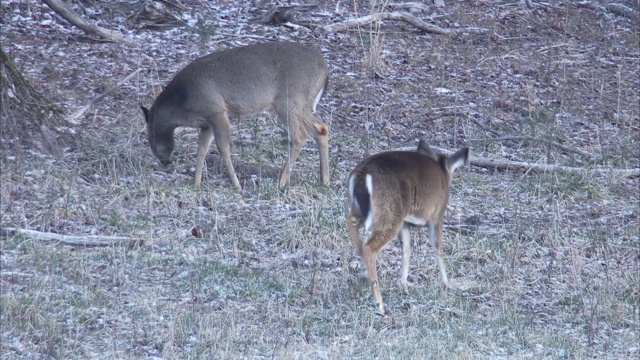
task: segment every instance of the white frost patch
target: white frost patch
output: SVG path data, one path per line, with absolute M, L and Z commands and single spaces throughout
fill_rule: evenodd
M 452 93 L 452 90 L 445 88 L 438 87 L 433 90 L 438 94 L 440 95 Z

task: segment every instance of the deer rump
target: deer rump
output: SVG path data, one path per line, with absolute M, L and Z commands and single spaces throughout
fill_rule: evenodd
M 353 170 L 349 180 L 349 191 L 354 203 L 359 211 L 366 231 L 371 231 L 376 223 L 378 231 L 381 224 L 388 224 L 393 227 L 400 225 L 396 219 L 400 218 L 409 225 L 424 226 L 430 221 L 434 221 L 442 215 L 446 207 L 449 194 L 446 164 L 447 159 L 443 156 L 436 161 L 431 156 L 417 152 L 403 152 L 397 151 L 380 153 L 369 157 Z M 401 229 L 397 228 L 396 236 Z M 436 167 L 441 171 L 433 171 Z
M 429 234 L 443 282 L 448 287 L 449 283 L 442 257 L 442 223 L 449 197 L 449 186 L 453 172 L 467 162 L 469 149 L 465 147 L 450 156 L 444 155 L 436 156 L 426 142 L 421 140 L 416 151 L 379 153 L 363 160 L 349 175 L 348 184 L 349 212 L 346 219 L 351 239 L 362 262 L 366 269 L 374 298 L 378 305 L 378 312 L 383 315 L 385 311 L 379 286 L 376 266 L 377 256 L 381 249 L 400 235 L 403 250 L 401 282 L 406 291 L 408 284 L 410 245 L 410 225 L 429 227 Z M 360 240 L 359 229 L 364 226 L 367 237 L 364 242 Z

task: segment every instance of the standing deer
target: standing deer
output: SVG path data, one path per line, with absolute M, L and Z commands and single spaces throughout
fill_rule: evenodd
M 329 182 L 328 147 L 328 127 L 317 119 L 314 114 L 316 106 L 325 91 L 328 79 L 328 66 L 322 55 L 314 50 L 298 44 L 281 42 L 283 43 L 263 43 L 217 52 L 193 61 L 178 73 L 156 99 L 150 109 L 142 107 L 147 126 L 150 148 L 164 166 L 171 162 L 171 156 L 174 149 L 174 130 L 180 126 L 200 128 L 194 184 L 200 186 L 205 158 L 213 138 L 234 187 L 240 190 L 241 186 L 235 173 L 230 154 L 231 128 L 229 117 L 237 117 L 273 109 L 277 113 L 279 121 L 288 129 L 289 155 L 281 171 L 279 186 L 284 187 L 289 180 L 291 168 L 295 162 L 309 134 L 315 138 L 320 151 L 320 182 L 327 186 Z
M 385 311 L 381 295 L 376 266 L 377 256 L 380 250 L 399 235 L 402 241 L 402 264 L 401 283 L 406 291 L 408 284 L 409 261 L 410 253 L 410 235 L 409 230 L 411 226 L 428 226 L 433 249 L 445 286 L 450 286 L 442 256 L 442 233 L 443 219 L 449 197 L 449 187 L 453 172 L 468 161 L 469 148 L 464 148 L 449 156 L 443 155 L 436 156 L 427 143 L 421 140 L 416 151 L 396 151 L 379 153 L 364 159 L 348 176 L 348 195 L 350 211 L 346 219 L 351 239 L 366 269 L 374 298 L 378 305 L 379 313 L 384 315 Z M 360 239 L 359 230 L 363 225 L 368 236 L 363 243 Z

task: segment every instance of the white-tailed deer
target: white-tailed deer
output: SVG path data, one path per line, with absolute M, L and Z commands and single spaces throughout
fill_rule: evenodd
M 346 219 L 352 241 L 366 269 L 374 298 L 378 305 L 380 314 L 385 314 L 377 273 L 377 256 L 380 250 L 399 235 L 402 241 L 402 265 L 401 282 L 406 291 L 408 283 L 410 248 L 410 226 L 428 226 L 431 242 L 444 284 L 448 287 L 449 282 L 442 256 L 442 231 L 443 219 L 449 197 L 449 187 L 452 175 L 457 168 L 464 165 L 468 161 L 469 148 L 464 148 L 449 156 L 443 155 L 436 156 L 427 143 L 421 140 L 416 151 L 396 151 L 380 153 L 366 158 L 349 174 L 348 183 L 349 214 Z M 367 237 L 363 243 L 360 239 L 359 229 L 364 226 Z
M 326 88 L 329 70 L 326 61 L 319 52 L 300 44 L 284 43 L 263 43 L 217 52 L 193 61 L 178 73 L 156 99 L 150 109 L 142 107 L 146 120 L 150 146 L 153 152 L 164 165 L 170 163 L 174 145 L 174 131 L 178 126 L 200 128 L 194 184 L 200 186 L 205 158 L 214 137 L 218 150 L 233 184 L 237 189 L 241 189 L 230 156 L 231 125 L 228 118 L 274 109 L 280 121 L 287 129 L 289 140 L 289 155 L 281 171 L 279 186 L 284 187 L 288 182 L 291 170 L 309 134 L 316 139 L 320 154 L 320 182 L 327 186 L 329 182 L 328 147 L 328 128 L 314 116 L 316 106 Z

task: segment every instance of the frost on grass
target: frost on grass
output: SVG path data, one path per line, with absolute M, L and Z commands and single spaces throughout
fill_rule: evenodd
M 78 249 L 16 237 L 0 241 L 1 354 L 9 358 L 51 357 L 56 358 L 267 358 L 567 358 L 632 359 L 638 356 L 638 180 L 591 174 L 536 174 L 471 167 L 454 178 L 444 237 L 445 261 L 454 281 L 466 285 L 446 292 L 440 283 L 426 236 L 415 231 L 409 292 L 404 294 L 396 284 L 401 262 L 401 248 L 394 242 L 379 255 L 379 271 L 391 315 L 377 318 L 369 287 L 362 283 L 345 226 L 345 180 L 350 169 L 368 153 L 415 145 L 419 136 L 444 149 L 470 145 L 473 153 L 504 159 L 589 168 L 597 166 L 638 167 L 639 93 L 637 40 L 631 20 L 571 4 L 533 3 L 533 10 L 523 4 L 462 3 L 421 10 L 420 16 L 457 33 L 451 36 L 424 34 L 402 23 L 382 23 L 380 28 L 325 34 L 293 26 L 272 27 L 252 21 L 266 11 L 239 1 L 192 3 L 175 13 L 184 24 L 156 32 L 137 26 L 95 4 L 74 1 L 75 10 L 105 28 L 121 31 L 138 43 L 134 46 L 97 42 L 65 23 L 39 1 L 2 1 L 0 42 L 29 80 L 70 114 L 140 67 L 145 70 L 92 108 L 74 130 L 79 144 L 57 160 L 25 149 L 1 155 L 0 164 L 1 225 L 73 235 L 121 235 L 144 239 L 146 245 L 136 248 Z M 217 49 L 272 40 L 298 41 L 318 47 L 332 67 L 329 91 L 319 104 L 318 115 L 330 126 L 331 188 L 325 189 L 315 184 L 318 154 L 311 140 L 304 148 L 287 191 L 277 190 L 277 170 L 286 156 L 286 144 L 272 114 L 247 117 L 235 123 L 232 148 L 235 161 L 257 164 L 258 172 L 243 174 L 243 193 L 234 192 L 224 171 L 211 162 L 201 189 L 191 188 L 197 136 L 194 130 L 177 131 L 175 164 L 161 167 L 149 150 L 140 105 L 148 106 L 176 72 L 192 60 Z M 354 4 L 322 2 L 305 16 L 322 25 L 364 15 Z M 552 141 L 594 156 L 590 159 L 533 141 L 483 139 L 526 136 Z M 191 236 L 194 228 L 203 229 L 198 238 Z

